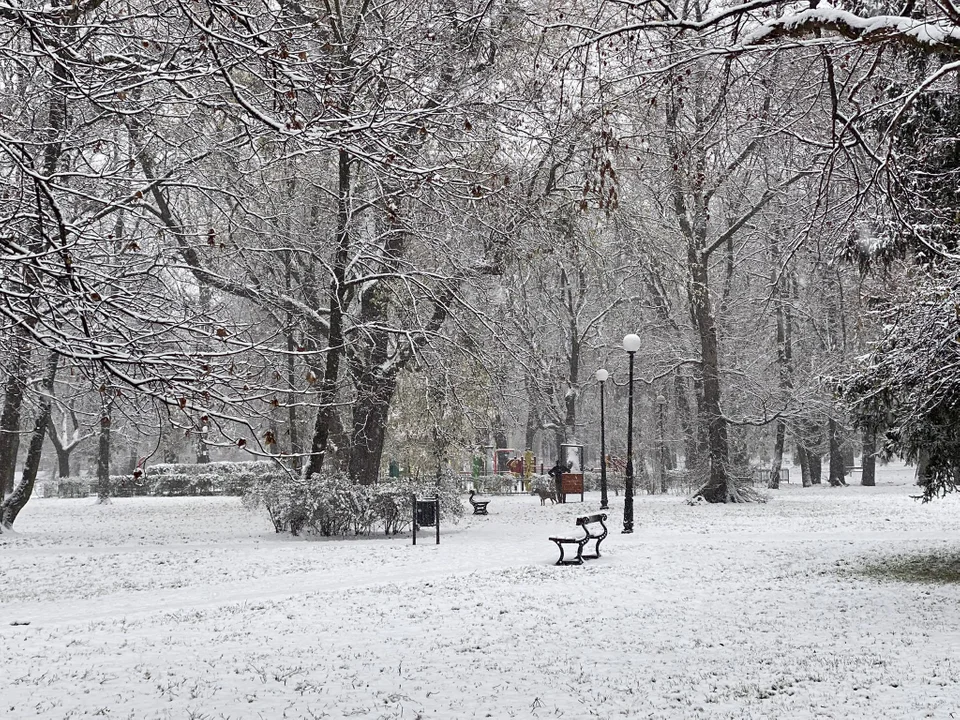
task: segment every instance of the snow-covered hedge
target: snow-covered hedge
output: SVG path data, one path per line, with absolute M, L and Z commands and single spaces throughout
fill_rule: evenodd
M 64 478 L 37 481 L 34 488 L 34 495 L 41 498 L 52 498 L 56 497 L 67 498 L 74 498 L 87 497 L 91 491 L 91 480 L 78 477 L 68 477 Z
M 33 491 L 35 496 L 41 498 L 84 498 L 97 492 L 96 478 L 74 477 L 61 478 L 37 481 Z M 124 496 L 122 492 L 117 492 L 117 488 L 130 479 L 129 476 L 110 476 L 111 490 L 111 495 Z
M 144 494 L 173 496 L 192 495 L 223 495 L 240 496 L 253 484 L 258 477 L 271 474 L 276 471 L 276 465 L 267 461 L 256 462 L 215 462 L 200 464 L 173 463 L 150 465 L 144 477 L 147 490 Z
M 255 462 L 216 462 L 204 464 L 160 464 L 149 466 L 147 472 L 139 475 L 110 475 L 111 496 L 118 497 L 145 496 L 179 496 L 218 495 L 241 496 L 254 482 L 257 477 L 276 472 L 276 465 L 270 462 L 259 461 Z M 38 481 L 35 492 L 38 497 L 47 498 L 51 497 L 72 498 L 85 497 L 96 492 L 96 478 L 69 477 L 59 479 Z
M 283 473 L 276 472 L 258 477 L 244 495 L 243 504 L 250 509 L 265 507 L 277 532 L 288 530 L 296 536 L 303 530 L 325 536 L 366 535 L 381 529 L 388 535 L 404 531 L 410 526 L 412 513 L 412 496 L 431 497 L 437 492 L 435 480 L 393 479 L 368 486 L 354 484 L 344 473 L 325 473 L 315 474 L 306 479 Z M 452 477 L 443 479 L 440 489 L 440 519 L 457 522 L 464 512 L 463 504 Z

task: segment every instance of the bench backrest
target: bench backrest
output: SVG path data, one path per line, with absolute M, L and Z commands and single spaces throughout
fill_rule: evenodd
M 576 525 L 581 526 L 593 523 L 602 522 L 607 519 L 607 515 L 602 513 L 588 516 L 581 516 L 576 519 Z

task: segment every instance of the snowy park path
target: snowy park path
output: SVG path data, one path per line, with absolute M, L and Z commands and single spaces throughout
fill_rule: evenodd
M 556 550 L 545 538 L 598 504 L 588 493 L 587 503 L 543 508 L 535 496 L 493 497 L 490 517 L 470 517 L 444 530 L 440 547 L 429 533 L 413 548 L 408 537 L 309 541 L 274 535 L 265 519 L 242 512 L 235 498 L 130 499 L 103 508 L 75 500 L 37 500 L 23 513 L 18 535 L 0 540 L 0 662 L 13 670 L 0 680 L 0 715 L 5 718 L 62 718 L 96 714 L 120 718 L 471 718 L 475 717 L 854 718 L 950 717 L 960 705 L 960 623 L 960 585 L 879 580 L 870 569 L 885 563 L 960 556 L 956 499 L 923 506 L 910 499 L 909 473 L 889 470 L 877 488 L 783 488 L 766 505 L 690 507 L 676 496 L 637 498 L 637 533 L 620 535 L 620 499 L 614 499 L 603 558 L 581 567 L 555 568 Z

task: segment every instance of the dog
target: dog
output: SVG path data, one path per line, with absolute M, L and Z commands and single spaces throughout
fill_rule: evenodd
M 553 505 L 556 503 L 555 493 L 551 490 L 540 488 L 536 488 L 529 494 L 539 496 L 542 506 L 545 506 L 546 500 L 549 499 Z

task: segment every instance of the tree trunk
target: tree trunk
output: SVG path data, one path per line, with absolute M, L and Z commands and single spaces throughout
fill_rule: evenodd
M 822 483 L 822 454 L 812 451 L 808 451 L 808 456 L 811 484 L 817 485 Z
M 525 427 L 525 450 L 533 450 L 537 432 L 539 428 L 539 418 L 534 406 L 534 401 L 530 398 L 528 392 L 528 397 L 529 407 Z
M 112 401 L 104 394 L 101 400 L 100 428 L 98 437 L 97 460 L 97 504 L 111 504 L 110 473 L 111 431 L 111 419 Z
M 580 331 L 578 325 L 578 308 L 581 292 L 575 300 L 574 291 L 570 278 L 565 267 L 560 268 L 560 306 L 564 308 L 567 315 L 567 331 L 569 335 L 569 350 L 567 371 L 568 375 L 567 380 L 568 387 L 563 399 L 564 407 L 564 427 L 563 431 L 564 441 L 568 443 L 577 443 L 576 432 L 577 404 L 579 392 Z M 579 291 L 582 291 L 583 283 L 581 278 Z M 571 222 L 568 226 L 573 227 Z
M 0 413 L 0 499 L 14 491 L 16 469 L 20 440 L 20 421 L 30 355 L 30 349 L 20 330 L 14 330 L 13 335 L 14 339 L 10 362 L 10 372 L 4 387 L 4 401 L 2 413 Z
M 299 432 L 299 422 L 296 405 L 298 400 L 295 388 L 295 359 L 294 354 L 295 344 L 292 332 L 288 327 L 286 332 L 287 348 L 288 399 L 287 418 L 291 458 L 291 466 L 297 475 L 302 468 L 302 449 Z M 288 317 L 288 322 L 292 322 L 292 317 Z
M 38 129 L 43 133 L 42 150 L 37 159 L 41 176 L 49 178 L 54 176 L 62 154 L 67 124 L 67 94 L 64 89 L 68 84 L 70 74 L 61 59 L 70 52 L 77 33 L 69 19 L 50 25 L 51 44 L 47 47 L 54 50 L 49 92 L 46 97 L 45 117 L 40 117 Z M 11 370 L 4 388 L 4 405 L 0 417 L 0 498 L 11 492 L 20 495 L 20 487 L 13 488 L 19 445 L 19 437 L 22 405 L 31 354 L 31 348 L 25 330 L 16 326 L 13 331 Z M 47 245 L 43 207 L 48 204 L 38 182 L 36 187 L 38 219 L 37 231 L 28 238 L 30 252 L 41 253 Z M 30 262 L 20 263 L 19 289 L 31 295 L 38 282 Z M 52 411 L 50 399 L 41 400 L 41 406 L 46 408 L 46 416 L 40 428 L 42 432 L 46 432 L 47 419 Z M 34 480 L 30 481 L 24 504 L 29 498 L 38 467 L 33 468 Z M 25 320 L 32 328 L 37 324 L 37 318 L 32 315 Z M 66 0 L 56 0 L 51 4 L 58 8 L 67 6 Z M 52 367 L 55 376 L 58 357 L 53 354 Z M 41 435 L 37 459 L 38 463 L 43 440 Z M 37 438 L 31 437 L 31 451 Z M 5 283 L 14 279 L 5 277 Z M 27 477 L 27 467 L 22 478 Z M 52 378 L 49 392 L 52 393 Z M 34 164 L 27 158 L 27 164 Z M 18 485 L 24 485 L 23 478 Z
M 861 486 L 875 486 L 876 460 L 876 432 L 871 428 L 863 430 L 862 443 L 862 462 Z
M 782 419 L 777 421 L 776 426 L 776 433 L 771 464 L 771 472 L 768 484 L 768 489 L 779 489 L 780 479 L 780 473 L 782 466 L 784 448 L 786 431 L 786 424 Z
M 319 405 L 312 440 L 310 457 L 306 472 L 307 476 L 320 472 L 323 466 L 332 425 L 333 416 L 336 412 L 335 401 L 339 385 L 340 361 L 344 351 L 344 318 L 347 301 L 346 273 L 351 239 L 349 229 L 351 213 L 352 181 L 351 156 L 346 150 L 341 149 L 338 154 L 338 186 L 336 239 L 337 249 L 333 266 L 333 275 L 329 290 L 329 326 L 324 371 L 318 398 Z
M 21 478 L 14 491 L 0 502 L 0 534 L 4 529 L 11 530 L 18 515 L 31 498 L 42 457 L 43 444 L 52 410 L 52 396 L 54 381 L 57 372 L 59 357 L 56 353 L 51 353 L 47 360 L 44 377 L 42 381 L 38 415 L 35 421 Z
M 294 337 L 293 330 L 295 320 L 292 312 L 288 312 L 286 320 L 288 326 L 284 329 L 287 349 L 286 365 L 288 390 L 287 401 L 287 418 L 291 466 L 295 474 L 299 474 L 303 464 L 301 454 L 303 450 L 300 438 L 299 421 L 296 405 L 298 401 L 295 352 L 297 347 Z M 284 255 L 285 271 L 285 289 L 288 295 L 292 295 L 293 291 L 292 269 L 292 256 L 290 251 L 286 251 Z M 294 182 L 291 178 L 290 189 L 292 194 Z
M 374 484 L 378 479 L 382 457 L 389 410 L 396 388 L 396 380 L 392 377 L 385 378 L 371 370 L 367 370 L 357 383 L 357 396 L 353 404 L 352 416 L 351 444 L 348 465 L 348 474 L 354 482 L 364 485 Z
M 792 388 L 792 319 L 790 313 L 790 307 L 785 301 L 785 296 L 790 297 L 789 278 L 785 294 L 784 289 L 784 281 L 781 275 L 781 262 L 780 239 L 783 229 L 779 224 L 770 234 L 771 282 L 775 307 L 776 335 L 776 344 L 779 386 L 785 405 Z M 768 487 L 772 489 L 779 489 L 780 477 L 786 432 L 786 422 L 781 418 L 777 420 L 770 479 Z
M 846 485 L 844 461 L 841 449 L 838 424 L 832 417 L 828 421 L 829 453 L 829 484 L 834 487 Z
M 709 480 L 703 487 L 700 493 L 707 502 L 726 502 L 736 499 L 729 486 L 728 469 L 728 446 L 727 423 L 721 409 L 721 388 L 719 372 L 719 346 L 716 327 L 711 305 L 708 283 L 706 259 L 701 251 L 690 242 L 688 246 L 688 263 L 690 270 L 689 297 L 700 340 L 703 383 L 703 400 L 704 420 L 707 426 L 708 449 L 710 466 Z
M 797 462 L 800 466 L 801 474 L 802 487 L 806 488 L 811 487 L 812 483 L 811 475 L 810 454 L 802 445 L 798 444 L 796 448 L 796 454 Z
M 929 452 L 926 450 L 920 450 L 918 454 L 916 476 L 916 485 L 921 487 L 926 488 L 929 483 L 928 472 L 927 472 L 929 464 Z
M 697 420 L 692 410 L 688 395 L 689 388 L 688 383 L 678 368 L 674 378 L 674 386 L 677 403 L 677 419 L 683 438 L 685 461 L 685 467 L 688 471 L 699 466 L 701 456 L 697 425 Z
M 210 453 L 207 438 L 209 430 L 209 419 L 206 413 L 206 409 L 202 409 L 197 416 L 194 424 L 195 440 L 195 463 L 200 464 L 206 464 L 210 462 Z M 209 328 L 209 323 L 212 301 L 212 291 L 209 284 L 200 280 L 198 284 L 198 310 L 203 324 L 208 327 L 208 332 L 212 333 L 212 328 Z M 210 352 L 210 348 L 206 340 L 202 339 L 197 349 L 202 353 Z M 110 413 L 108 409 L 103 416 L 109 421 Z M 103 435 L 101 426 L 100 442 L 103 443 Z M 109 446 L 109 433 L 106 441 Z
M 70 477 L 70 457 L 73 446 L 66 446 L 61 440 L 51 413 L 48 423 L 47 431 L 57 457 L 57 465 L 58 477 L 63 478 Z
M 127 462 L 124 468 L 124 475 L 133 476 L 138 467 L 139 455 L 139 448 L 138 443 L 139 437 L 132 441 L 128 449 L 128 453 Z

